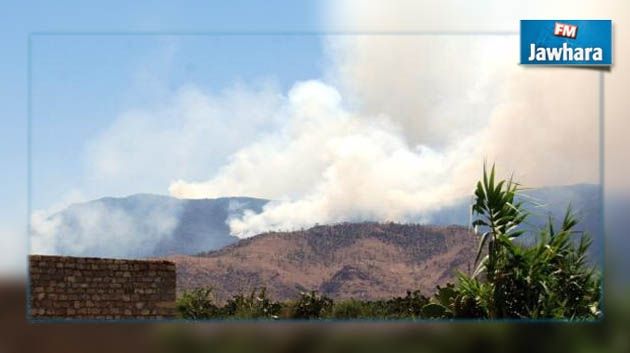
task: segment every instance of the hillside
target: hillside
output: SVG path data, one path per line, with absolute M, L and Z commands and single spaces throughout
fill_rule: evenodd
M 196 256 L 175 255 L 167 258 L 177 264 L 177 283 L 179 291 L 202 286 L 211 286 L 215 288 L 215 295 L 220 301 L 239 292 L 263 286 L 267 288 L 269 294 L 276 299 L 293 299 L 302 290 L 314 289 L 333 298 L 353 298 L 372 299 L 404 295 L 407 290 L 419 289 L 426 293 L 432 293 L 436 285 L 452 281 L 456 270 L 468 271 L 472 266 L 476 248 L 476 238 L 465 228 L 457 226 L 440 227 L 436 226 L 366 223 L 345 223 L 335 225 L 317 226 L 306 230 L 291 232 L 272 232 L 245 239 L 221 249 Z
M 524 229 L 533 231 L 518 239 L 521 243 L 530 244 L 538 240 L 531 235 L 537 234 L 536 230 L 546 226 L 551 215 L 554 224 L 559 225 L 568 207 L 577 215 L 579 222 L 575 230 L 588 233 L 594 241 L 589 249 L 589 256 L 593 263 L 600 263 L 604 257 L 603 250 L 603 235 L 602 200 L 600 186 L 592 184 L 577 184 L 572 185 L 535 188 L 523 190 L 518 197 L 518 200 L 524 202 L 523 206 L 530 214 L 526 221 L 523 225 Z M 464 198 L 452 205 L 430 212 L 428 217 L 434 225 L 447 225 L 451 224 L 466 225 L 470 223 L 470 206 L 471 198 Z
M 73 205 L 49 217 L 43 227 L 33 226 L 32 243 L 45 245 L 34 249 L 39 253 L 63 255 L 138 258 L 179 254 L 190 255 L 209 250 L 215 250 L 236 242 L 238 238 L 232 235 L 227 224 L 228 219 L 241 216 L 246 209 L 259 214 L 269 200 L 245 197 L 230 197 L 211 199 L 188 200 L 158 195 L 138 194 L 125 197 L 108 197 Z M 594 238 L 590 253 L 595 260 L 602 259 L 602 228 L 600 188 L 596 185 L 581 184 L 568 186 L 558 186 L 526 190 L 527 202 L 525 206 L 533 214 L 528 219 L 526 227 L 535 228 L 547 223 L 549 212 L 558 220 L 564 213 L 569 203 L 582 219 L 578 228 L 589 232 Z M 470 197 L 465 197 L 451 205 L 441 207 L 424 215 L 430 224 L 445 226 L 453 224 L 467 226 L 470 220 Z M 544 207 L 535 207 L 533 200 Z M 523 239 L 525 243 L 535 239 Z M 347 221 L 361 221 L 354 218 Z
M 45 227 L 33 226 L 33 237 L 35 243 L 40 239 L 47 239 L 46 248 L 38 251 L 48 254 L 82 256 L 139 258 L 177 254 L 194 254 L 204 250 L 220 248 L 239 239 L 231 235 L 229 227 L 226 222 L 230 217 L 239 217 L 246 210 L 260 212 L 267 200 L 245 197 L 231 197 L 212 199 L 179 199 L 167 196 L 147 194 L 137 194 L 121 198 L 107 197 L 83 203 L 74 204 L 63 210 L 50 216 Z

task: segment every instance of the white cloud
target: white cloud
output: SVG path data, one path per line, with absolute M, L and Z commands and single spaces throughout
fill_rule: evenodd
M 5 226 L 6 227 L 0 228 L 0 247 L 2 250 L 2 255 L 0 258 L 0 280 L 5 279 L 8 277 L 16 277 L 25 273 L 26 263 L 27 247 L 25 233 L 25 229 L 10 228 Z
M 597 152 L 597 73 L 586 70 L 553 70 L 553 75 L 543 70 L 528 70 L 514 65 L 517 49 L 510 39 L 496 38 L 480 40 L 372 37 L 360 36 L 329 41 L 330 52 L 338 59 L 336 69 L 328 72 L 342 89 L 317 81 L 298 83 L 291 90 L 281 111 L 287 116 L 278 130 L 253 141 L 233 154 L 228 163 L 207 181 L 193 182 L 178 180 L 168 188 L 172 195 L 190 198 L 215 197 L 225 195 L 247 195 L 274 199 L 260 215 L 251 213 L 229 222 L 233 233 L 239 236 L 249 236 L 271 229 L 294 229 L 320 223 L 357 220 L 426 221 L 427 213 L 469 193 L 485 159 L 496 161 L 504 172 L 516 171 L 517 178 L 531 186 L 596 182 L 598 175 Z M 457 48 L 465 48 L 466 59 L 450 55 Z M 486 52 L 488 47 L 493 48 L 492 55 Z
M 147 109 L 134 109 L 126 111 L 116 118 L 112 125 L 88 144 L 85 157 L 86 189 L 97 189 L 101 195 L 126 194 L 165 189 L 173 178 L 193 178 L 213 172 L 225 162 L 227 157 L 244 145 L 273 129 L 279 124 L 277 110 L 283 99 L 272 84 L 265 83 L 254 86 L 235 85 L 215 94 L 205 92 L 195 86 L 181 87 L 167 101 Z
M 142 198 L 136 198 L 128 201 L 126 207 L 112 206 L 105 198 L 66 208 L 63 213 L 56 213 L 50 210 L 42 210 L 34 212 L 31 218 L 31 253 L 42 254 L 57 254 L 81 256 L 125 257 L 140 257 L 152 254 L 152 250 L 158 246 L 160 242 L 169 239 L 178 223 L 178 217 L 181 210 L 181 205 L 177 203 L 155 203 L 150 200 Z
M 630 191 L 627 151 L 630 147 L 627 134 L 630 127 L 627 117 L 630 106 L 625 87 L 630 80 L 629 46 L 623 44 L 630 40 L 627 29 L 630 24 L 630 2 L 624 0 L 602 1 L 589 0 L 581 1 L 570 0 L 550 1 L 539 0 L 515 2 L 492 0 L 473 2 L 462 0 L 429 1 L 401 0 L 393 6 L 390 1 L 378 0 L 368 2 L 353 0 L 327 1 L 325 9 L 326 26 L 331 29 L 360 32 L 461 31 L 497 31 L 518 32 L 520 19 L 570 18 L 585 19 L 613 19 L 614 64 L 609 72 L 605 72 L 606 108 L 605 130 L 606 188 L 611 192 Z M 550 113 L 556 111 L 547 107 L 554 105 L 548 91 L 542 89 L 555 81 L 558 88 L 562 84 L 568 92 L 558 93 L 557 97 L 565 95 L 578 105 L 585 100 L 592 101 L 590 88 L 596 88 L 598 82 L 583 82 L 578 77 L 580 71 L 598 72 L 586 69 L 529 69 L 508 91 L 513 98 L 532 97 L 530 106 L 522 107 L 527 111 L 533 109 L 534 115 L 520 114 L 513 126 L 507 126 L 507 119 L 500 124 L 520 132 L 524 128 L 540 127 L 544 130 L 550 120 L 551 129 L 538 132 L 547 139 L 539 142 L 540 148 L 529 154 L 541 162 L 547 162 L 538 168 L 556 174 L 555 181 L 562 181 L 565 176 L 556 172 L 560 169 L 575 173 L 565 180 L 568 184 L 586 176 L 585 168 L 580 165 L 580 153 L 589 165 L 598 164 L 596 148 L 592 147 L 591 141 L 598 128 L 592 124 L 593 117 L 589 115 L 543 114 L 545 109 Z M 393 66 L 383 58 L 418 58 L 416 72 L 404 70 L 399 79 L 424 73 L 439 72 L 444 68 L 453 74 L 445 75 L 446 81 L 437 87 L 459 80 L 464 84 L 470 78 L 469 71 L 463 71 L 451 58 L 442 65 L 431 61 L 431 56 L 414 54 L 425 53 L 413 45 L 406 47 L 402 45 L 378 45 L 379 41 L 367 36 L 349 40 L 352 45 L 343 47 L 343 55 L 334 56 L 344 64 L 337 68 L 350 67 L 351 72 L 364 73 L 340 77 L 350 85 L 360 86 L 362 96 L 377 97 L 370 107 L 389 110 L 388 97 L 407 97 L 388 87 L 383 89 L 381 83 Z M 464 50 L 456 52 L 466 61 L 480 54 Z M 514 71 L 517 67 L 517 57 L 506 61 Z M 569 154 L 567 158 L 559 158 L 558 148 Z M 516 45 L 519 37 L 513 36 L 510 40 Z M 554 153 L 543 153 L 547 145 Z M 525 174 L 534 174 L 529 165 Z M 513 55 L 519 52 L 516 46 L 512 50 Z M 496 65 L 496 61 L 490 60 L 487 64 Z M 379 90 L 389 93 L 378 96 Z M 486 54 L 494 54 L 495 50 L 488 50 Z M 438 42 L 448 37 L 438 37 Z M 394 109 L 405 111 L 401 106 Z M 539 84 L 533 80 L 543 80 Z M 559 129 L 563 123 L 565 130 Z
M 350 220 L 418 220 L 422 212 L 453 200 L 459 194 L 449 183 L 461 160 L 467 160 L 472 151 L 469 147 L 470 140 L 463 140 L 447 152 L 439 153 L 425 146 L 409 146 L 403 139 L 399 128 L 388 119 L 364 119 L 342 109 L 339 93 L 333 88 L 318 81 L 297 83 L 288 94 L 288 106 L 282 109 L 290 114 L 288 124 L 274 134 L 268 135 L 237 152 L 230 161 L 215 177 L 206 182 L 190 183 L 179 181 L 170 186 L 171 195 L 185 198 L 216 197 L 229 192 L 273 199 L 277 201 L 267 205 L 261 214 L 248 213 L 241 219 L 232 219 L 230 225 L 233 233 L 239 236 L 250 236 L 269 229 L 293 229 L 314 224 Z
M 191 86 L 177 91 L 170 100 L 151 108 L 126 111 L 89 145 L 85 156 L 87 186 L 106 194 L 121 194 L 168 188 L 172 195 L 188 198 L 228 196 L 254 196 L 274 199 L 261 214 L 246 213 L 244 217 L 229 219 L 233 234 L 246 237 L 268 229 L 293 229 L 319 223 L 365 219 L 407 221 L 423 221 L 426 212 L 469 192 L 484 159 L 495 161 L 506 174 L 515 170 L 517 178 L 530 186 L 598 182 L 597 70 L 523 68 L 518 66 L 518 37 L 376 36 L 358 36 L 338 36 L 326 39 L 329 66 L 321 79 L 296 84 L 287 94 L 272 85 L 236 86 L 216 94 Z M 627 5 L 618 2 L 613 5 L 535 2 L 512 7 L 496 0 L 476 5 L 457 0 L 432 6 L 412 1 L 391 6 L 390 2 L 333 2 L 329 8 L 330 28 L 360 31 L 451 30 L 517 30 L 519 18 L 613 17 L 617 24 L 626 22 Z M 624 142 L 628 123 L 619 119 L 629 108 L 621 87 L 628 82 L 627 49 L 617 47 L 613 72 L 607 75 L 607 105 L 614 127 L 607 139 Z M 100 216 L 86 215 L 89 225 L 102 226 Z M 627 157 L 613 151 L 612 156 L 620 161 Z M 124 214 L 116 222 L 124 229 Z M 624 34 L 618 33 L 617 44 Z

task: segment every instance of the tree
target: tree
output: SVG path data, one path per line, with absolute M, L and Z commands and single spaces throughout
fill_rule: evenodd
M 479 238 L 479 245 L 475 261 L 477 269 L 470 275 L 459 273 L 457 285 L 438 289 L 437 293 L 425 310 L 427 317 L 456 318 L 540 318 L 569 319 L 591 319 L 601 317 L 599 302 L 601 287 L 600 275 L 587 262 L 587 252 L 591 242 L 588 235 L 575 230 L 578 221 L 569 206 L 557 231 L 551 216 L 546 227 L 534 231 L 535 244 L 526 246 L 514 240 L 526 232 L 522 225 L 528 214 L 518 197 L 521 187 L 510 179 L 496 182 L 494 165 L 489 173 L 484 165 L 483 178 L 477 184 L 474 194 L 475 198 L 472 206 L 473 226 Z M 574 242 L 575 235 L 580 235 L 578 241 Z

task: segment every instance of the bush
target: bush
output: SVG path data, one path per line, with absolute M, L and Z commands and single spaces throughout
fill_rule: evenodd
M 429 299 L 421 294 L 420 291 L 407 291 L 406 297 L 397 297 L 385 300 L 367 301 L 352 299 L 336 302 L 333 309 L 333 317 L 337 319 L 415 319 L 423 317 L 422 312 L 423 307 L 429 303 Z
M 177 300 L 176 307 L 182 317 L 186 319 L 206 319 L 215 318 L 220 316 L 220 309 L 214 304 L 214 300 L 212 294 L 212 288 L 198 288 L 183 293 L 181 297 Z
M 484 166 L 483 179 L 477 183 L 472 211 L 475 218 L 473 225 L 480 236 L 479 248 L 476 261 L 479 265 L 471 277 L 460 273 L 458 283 L 448 294 L 437 292 L 441 297 L 432 299 L 431 307 L 427 307 L 427 313 L 443 317 L 488 318 L 544 318 L 567 319 L 591 319 L 600 317 L 599 302 L 601 288 L 600 277 L 586 260 L 590 239 L 583 233 L 576 245 L 572 240 L 579 233 L 574 230 L 578 222 L 569 207 L 557 232 L 550 217 L 548 226 L 536 232 L 537 242 L 531 246 L 521 245 L 513 240 L 525 233 L 520 225 L 529 215 L 515 199 L 521 187 L 511 180 L 495 182 L 495 170 L 493 166 L 489 176 Z M 439 310 L 435 305 L 442 306 L 442 315 Z
M 329 298 L 314 291 L 300 294 L 300 298 L 294 303 L 281 304 L 267 298 L 265 289 L 253 290 L 249 296 L 237 294 L 220 309 L 213 303 L 211 289 L 198 289 L 184 293 L 176 305 L 184 318 L 197 319 L 220 317 L 277 319 L 282 312 L 285 318 L 312 319 L 331 317 L 338 319 L 409 319 L 426 318 L 447 319 L 456 318 L 479 319 L 524 318 L 546 318 L 587 320 L 601 317 L 600 305 L 601 277 L 587 261 L 587 251 L 591 243 L 587 235 L 574 231 L 578 221 L 569 208 L 557 230 L 551 219 L 546 227 L 534 231 L 531 237 L 537 240 L 533 245 L 526 246 L 513 241 L 527 232 L 521 226 L 528 215 L 517 198 L 521 186 L 511 180 L 495 181 L 495 168 L 488 174 L 484 166 L 483 178 L 477 184 L 472 212 L 475 231 L 479 236 L 479 247 L 475 261 L 478 266 L 471 275 L 459 273 L 456 284 L 449 284 L 443 287 L 438 286 L 434 296 L 428 299 L 418 291 L 408 291 L 406 296 L 374 301 L 346 300 L 335 303 Z
M 396 297 L 388 300 L 383 303 L 384 308 L 383 312 L 384 314 L 384 318 L 394 319 L 399 318 L 409 318 L 413 319 L 422 317 L 422 309 L 430 300 L 419 292 L 417 289 L 416 291 L 407 291 L 406 296 L 404 297 Z
M 495 264 L 495 274 L 493 282 L 494 295 L 492 299 L 494 317 L 529 318 L 586 319 L 600 316 L 599 308 L 600 280 L 594 269 L 588 266 L 586 259 L 590 240 L 583 234 L 576 245 L 570 239 L 574 235 L 573 228 L 577 223 L 569 208 L 558 232 L 554 230 L 551 220 L 548 229 L 540 231 L 538 243 L 531 247 L 525 247 L 512 243 L 500 242 L 501 250 Z
M 259 290 L 254 289 L 248 296 L 241 294 L 236 295 L 228 300 L 222 311 L 224 316 L 240 319 L 257 319 L 261 318 L 270 319 L 278 319 L 282 306 L 280 303 L 273 301 L 266 296 L 266 288 L 263 287 Z
M 300 292 L 300 299 L 293 305 L 292 318 L 301 319 L 315 319 L 324 317 L 330 314 L 333 306 L 333 300 L 325 296 L 319 295 L 315 290 L 310 292 Z
M 357 319 L 364 318 L 373 317 L 373 311 L 369 307 L 369 303 L 361 301 L 354 299 L 350 299 L 336 302 L 333 309 L 332 317 L 336 319 Z

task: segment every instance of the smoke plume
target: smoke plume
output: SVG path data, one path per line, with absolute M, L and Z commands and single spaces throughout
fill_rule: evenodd
M 182 205 L 176 202 L 151 202 L 151 198 L 134 197 L 133 202 L 122 208 L 110 202 L 107 198 L 101 199 L 78 205 L 71 205 L 62 212 L 56 213 L 51 210 L 41 210 L 33 213 L 31 223 L 32 227 L 31 246 L 31 252 L 41 254 L 58 254 L 80 256 L 136 258 L 152 255 L 156 246 L 162 241 L 168 240 L 178 223 Z
M 210 198 L 224 196 L 254 196 L 273 200 L 261 213 L 247 212 L 228 221 L 233 234 L 244 238 L 270 229 L 295 229 L 319 223 L 360 220 L 430 222 L 430 213 L 469 194 L 485 160 L 496 163 L 504 175 L 515 172 L 515 178 L 529 186 L 540 186 L 599 182 L 599 139 L 598 100 L 600 71 L 587 69 L 547 68 L 526 68 L 518 65 L 518 36 L 507 33 L 516 33 L 520 18 L 612 18 L 615 22 L 616 46 L 614 72 L 606 73 L 607 141 L 609 164 L 619 172 L 606 175 L 627 175 L 623 144 L 626 140 L 628 103 L 623 87 L 628 81 L 627 48 L 618 45 L 627 34 L 620 30 L 629 12 L 627 4 L 621 1 L 605 5 L 591 1 L 587 4 L 537 2 L 513 7 L 496 0 L 480 4 L 461 1 L 442 2 L 433 8 L 417 2 L 374 2 L 334 1 L 325 9 L 329 30 L 344 30 L 379 34 L 323 37 L 328 64 L 321 76 L 305 82 L 296 82 L 287 93 L 272 85 L 237 85 L 215 95 L 193 86 L 181 88 L 171 100 L 150 109 L 131 110 L 120 115 L 109 128 L 89 144 L 86 154 L 86 176 L 104 193 L 132 193 L 140 191 L 133 180 L 142 180 L 145 191 L 168 188 L 171 195 L 183 198 Z M 125 215 L 114 215 L 115 224 L 121 225 L 120 238 L 113 239 L 98 233 L 113 244 L 128 235 L 134 240 L 125 246 L 142 247 L 147 239 L 130 235 L 141 230 L 125 227 Z M 393 31 L 500 31 L 496 34 L 479 36 L 387 34 Z M 49 217 L 33 216 L 39 232 L 50 234 L 56 223 Z M 95 214 L 86 215 L 86 226 L 107 227 L 95 206 Z M 171 215 L 160 214 L 166 221 L 151 234 L 157 238 L 169 230 Z M 88 240 L 67 238 L 54 240 L 80 243 Z M 54 243 L 40 245 L 48 249 L 58 246 Z
M 280 112 L 284 123 L 280 128 L 241 148 L 207 181 L 194 182 L 179 180 L 172 183 L 169 190 L 172 195 L 185 198 L 199 198 L 229 195 L 245 195 L 274 199 L 260 214 L 249 213 L 229 223 L 234 235 L 245 237 L 273 229 L 289 230 L 321 223 L 368 220 L 410 222 L 430 222 L 428 212 L 446 206 L 469 193 L 485 159 L 497 162 L 504 172 L 517 171 L 516 177 L 531 186 L 597 182 L 598 117 L 597 112 L 597 72 L 569 70 L 539 71 L 521 68 L 514 64 L 518 51 L 512 38 L 461 38 L 351 36 L 326 39 L 334 64 L 328 74 L 328 84 L 318 80 L 298 83 L 289 91 Z

